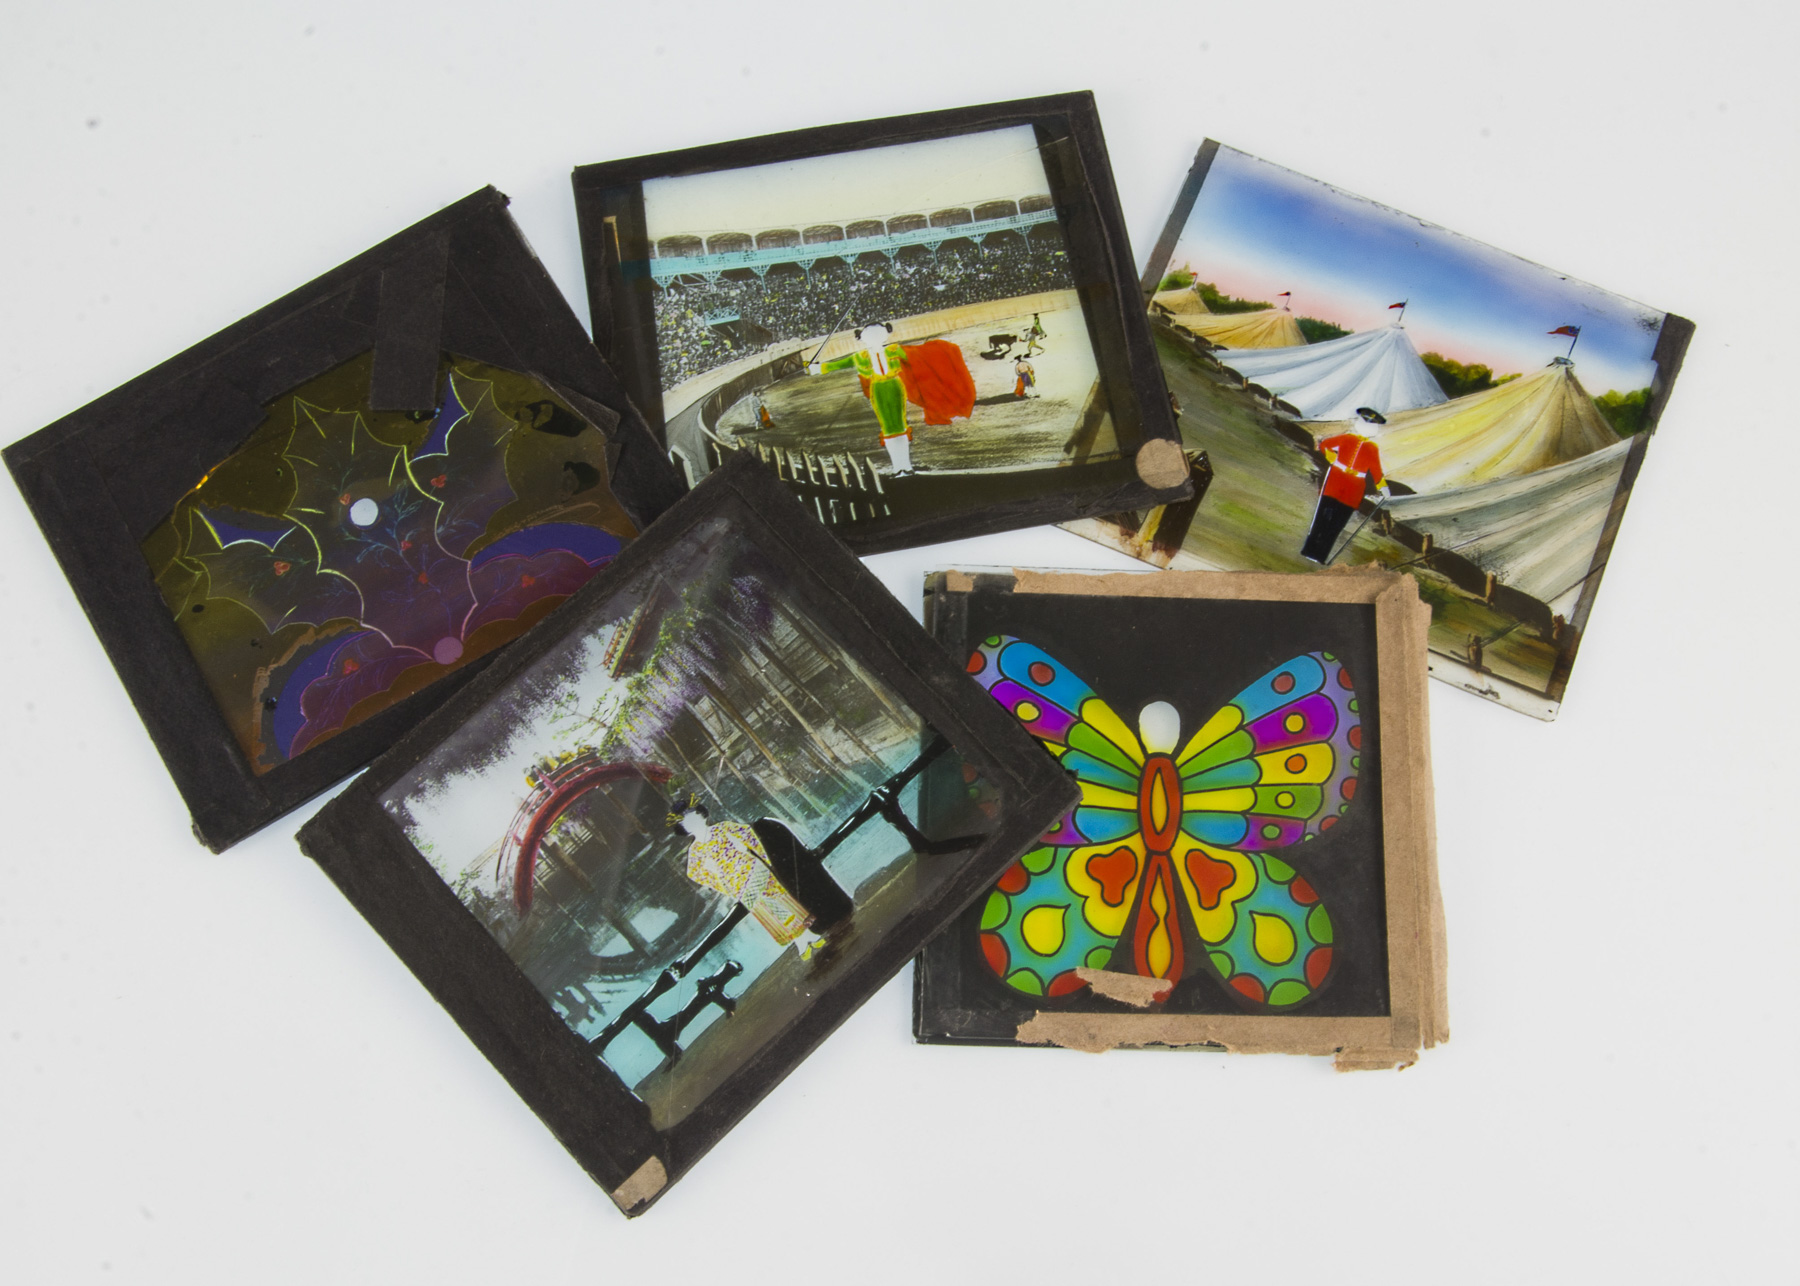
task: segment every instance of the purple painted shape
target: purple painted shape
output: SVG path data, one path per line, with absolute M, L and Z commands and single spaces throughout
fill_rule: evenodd
M 551 549 L 534 556 L 510 556 L 482 563 L 471 570 L 470 579 L 478 601 L 465 622 L 462 634 L 465 639 L 486 624 L 516 619 L 531 604 L 547 597 L 570 595 L 596 573 L 596 569 L 577 554 L 561 549 Z
M 1307 823 L 1308 833 L 1319 834 L 1321 823 L 1332 817 L 1341 820 L 1366 806 L 1344 796 L 1344 784 L 1369 772 L 1372 763 L 1368 729 L 1362 724 L 1359 713 L 1346 709 L 1330 742 L 1336 758 L 1332 775 L 1324 784 L 1325 800 L 1321 813 Z M 1332 679 L 1332 691 L 1346 704 L 1356 694 L 1339 686 L 1334 669 Z M 1339 807 L 1348 803 L 1348 814 L 1339 814 Z M 1350 738 L 1354 732 L 1360 744 L 1353 745 Z M 1360 766 L 1352 767 L 1354 760 L 1361 760 Z
M 271 725 L 273 739 L 284 758 L 293 756 L 292 744 L 306 722 L 302 698 L 309 685 L 326 676 L 339 650 L 355 641 L 371 635 L 374 631 L 366 631 L 327 641 L 302 660 L 294 670 L 278 695 Z
M 415 455 L 415 459 L 446 452 L 449 431 L 468 413 L 456 396 L 453 383 L 446 377 L 442 393 L 442 405 L 423 444 Z
M 1253 738 L 1257 754 L 1302 744 L 1330 739 L 1337 728 L 1339 720 L 1335 702 L 1323 692 L 1317 692 L 1280 708 L 1248 725 L 1247 730 Z M 1306 721 L 1298 731 L 1289 732 L 1284 725 L 1287 719 L 1296 712 Z
M 524 528 L 506 535 L 483 549 L 471 561 L 476 569 L 496 558 L 511 556 L 531 556 L 553 549 L 569 551 L 596 566 L 609 562 L 621 551 L 622 543 L 618 537 L 595 527 L 572 523 L 545 523 Z
M 1231 847 L 1247 851 L 1260 851 L 1282 848 L 1298 842 L 1302 839 L 1306 829 L 1304 823 L 1297 819 L 1250 814 L 1245 817 L 1247 831 L 1243 839 Z M 1276 827 L 1279 833 L 1273 837 L 1265 836 L 1265 828 Z
M 1003 677 L 998 667 L 994 653 L 984 645 L 972 651 L 969 657 L 964 658 L 964 669 L 985 689 L 991 692 L 993 685 Z M 970 671 L 969 662 L 979 660 L 979 668 Z
M 1040 710 L 1039 718 L 1029 721 L 1020 720 L 1029 732 L 1038 738 L 1058 744 L 1064 744 L 1068 731 L 1078 720 L 1076 716 L 1051 704 L 1038 694 L 1008 679 L 1002 679 L 993 684 L 990 690 L 993 696 L 1010 712 L 1016 713 L 1016 707 L 1022 702 L 1027 701 Z
M 324 735 L 343 727 L 353 707 L 361 701 L 386 691 L 403 672 L 421 664 L 431 664 L 430 658 L 414 648 L 396 648 L 376 631 L 356 634 L 334 651 L 328 672 L 307 686 L 298 700 L 305 722 L 292 741 L 289 757 L 299 754 Z
M 1074 826 L 1074 809 L 1060 818 L 1054 828 L 1045 832 L 1040 843 L 1067 847 L 1083 846 L 1089 842 Z

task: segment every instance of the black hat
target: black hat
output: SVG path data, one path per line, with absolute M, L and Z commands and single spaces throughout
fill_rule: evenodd
M 1385 425 L 1387 421 L 1385 417 L 1371 407 L 1358 407 L 1355 414 L 1366 422 L 1378 425 Z

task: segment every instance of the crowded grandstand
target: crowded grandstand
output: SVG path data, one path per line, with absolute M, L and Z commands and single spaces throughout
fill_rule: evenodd
M 824 335 L 857 323 L 914 316 L 953 307 L 1069 288 L 1073 285 L 1057 224 L 1046 210 L 1026 226 L 970 238 L 945 229 L 950 238 L 934 245 L 918 244 L 921 229 L 904 229 L 897 218 L 864 230 L 853 223 L 816 242 L 817 229 L 808 229 L 806 242 L 796 234 L 787 260 L 724 271 L 656 275 L 655 316 L 662 388 L 665 392 L 695 376 L 783 341 Z M 666 238 L 658 245 L 664 269 L 675 256 L 699 265 L 700 238 Z M 890 246 L 844 256 L 829 254 L 829 242 L 855 240 L 867 245 L 879 237 Z M 977 216 L 999 204 L 1021 213 L 994 221 L 1023 222 L 1033 214 L 1029 200 L 974 207 Z M 755 244 L 761 260 L 769 257 L 764 237 L 741 237 L 745 250 Z M 705 252 L 717 253 L 726 237 L 708 238 Z

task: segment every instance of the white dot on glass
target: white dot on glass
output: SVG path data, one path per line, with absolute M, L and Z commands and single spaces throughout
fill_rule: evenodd
M 366 497 L 356 501 L 350 508 L 349 515 L 351 522 L 359 526 L 366 527 L 374 523 L 379 515 L 379 506 L 374 500 Z
M 1143 707 L 1139 716 L 1139 729 L 1145 749 L 1152 753 L 1173 753 L 1179 737 L 1181 719 L 1179 713 L 1169 702 L 1157 701 Z

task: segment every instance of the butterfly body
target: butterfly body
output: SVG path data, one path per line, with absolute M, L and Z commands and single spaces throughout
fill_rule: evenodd
M 997 885 L 981 912 L 980 947 L 989 965 L 1010 987 L 1053 998 L 1082 990 L 1081 968 L 1127 971 L 1172 982 L 1209 972 L 1252 1008 L 1286 1008 L 1311 998 L 1330 974 L 1334 934 L 1328 913 L 1308 880 L 1275 852 L 1314 839 L 1349 812 L 1361 766 L 1362 735 L 1355 690 L 1347 670 L 1328 652 L 1293 656 L 1246 688 L 1181 741 L 1182 714 L 1164 701 L 1143 708 L 1135 731 L 1090 687 L 1042 649 L 1011 636 L 994 636 L 971 654 L 968 670 L 1077 777 L 1082 799 Z

